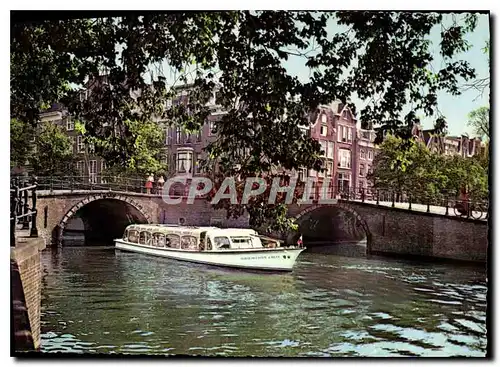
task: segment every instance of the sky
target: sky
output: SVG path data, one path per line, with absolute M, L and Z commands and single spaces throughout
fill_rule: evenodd
M 489 89 L 481 97 L 477 90 L 471 90 L 461 94 L 460 96 L 453 96 L 443 92 L 438 93 L 438 107 L 442 114 L 447 118 L 448 126 L 448 131 L 450 135 L 459 135 L 463 133 L 468 133 L 473 136 L 473 130 L 467 126 L 467 116 L 469 112 L 482 106 L 489 106 Z M 472 67 L 476 70 L 476 74 L 479 78 L 489 76 L 488 56 L 483 53 L 483 49 L 486 41 L 490 39 L 489 28 L 489 21 L 488 14 L 478 14 L 478 22 L 475 31 L 466 37 L 471 44 L 472 48 L 465 53 L 461 54 L 460 58 L 469 62 Z M 310 71 L 304 64 L 303 59 L 292 57 L 284 64 L 290 74 L 296 75 L 302 80 L 308 80 Z M 432 48 L 436 55 L 436 59 L 433 65 L 435 69 L 439 68 L 441 61 L 439 54 L 439 29 L 435 28 L 431 33 Z M 422 124 L 425 129 L 433 128 L 433 119 L 427 119 L 421 114 L 417 113 L 417 116 L 422 116 Z M 328 32 L 333 34 L 338 32 L 339 26 L 333 22 L 328 25 Z M 356 105 L 358 111 L 364 107 L 365 103 L 359 99 L 353 98 L 352 100 Z

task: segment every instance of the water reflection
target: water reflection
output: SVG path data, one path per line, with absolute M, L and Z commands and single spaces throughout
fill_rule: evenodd
M 382 259 L 351 258 L 325 254 L 306 253 L 301 256 L 294 272 L 290 274 L 261 274 L 195 265 L 137 254 L 116 252 L 112 249 L 82 247 L 44 252 L 42 256 L 44 271 L 42 302 L 42 350 L 101 353 L 170 354 L 244 356 L 484 356 L 486 348 L 486 277 L 483 269 L 445 265 L 434 265 Z

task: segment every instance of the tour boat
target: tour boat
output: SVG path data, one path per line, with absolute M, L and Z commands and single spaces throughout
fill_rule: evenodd
M 274 239 L 259 235 L 256 231 L 251 229 L 207 227 L 192 227 L 158 224 L 134 224 L 127 227 L 122 238 L 114 240 L 116 249 L 170 258 L 183 261 L 228 267 L 276 271 L 291 271 L 300 253 L 305 249 L 301 246 L 281 247 L 280 242 Z

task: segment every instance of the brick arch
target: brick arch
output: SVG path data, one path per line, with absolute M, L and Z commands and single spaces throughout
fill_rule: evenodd
M 345 202 L 338 201 L 338 204 L 314 204 L 304 209 L 297 214 L 293 217 L 297 222 L 305 215 L 326 207 L 336 208 L 337 209 L 341 209 L 350 213 L 355 217 L 357 221 L 361 226 L 366 234 L 367 246 L 371 246 L 372 235 L 368 225 L 365 219 L 357 212 L 353 206 Z
M 127 196 L 122 195 L 118 195 L 111 193 L 102 193 L 98 194 L 91 195 L 81 200 L 72 206 L 61 219 L 58 223 L 60 234 L 64 229 L 66 224 L 73 216 L 79 209 L 91 202 L 104 199 L 112 199 L 122 201 L 127 203 L 135 208 L 145 218 L 148 223 L 152 223 L 151 217 L 137 201 Z

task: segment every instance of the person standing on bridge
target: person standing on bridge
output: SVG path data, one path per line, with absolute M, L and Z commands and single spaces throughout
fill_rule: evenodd
M 153 188 L 153 184 L 154 180 L 153 174 L 150 174 L 149 177 L 148 177 L 145 185 L 146 189 L 146 193 L 149 194 L 151 193 L 151 189 Z
M 157 185 L 158 195 L 162 196 L 162 192 L 165 181 L 162 175 L 161 174 L 157 181 Z

